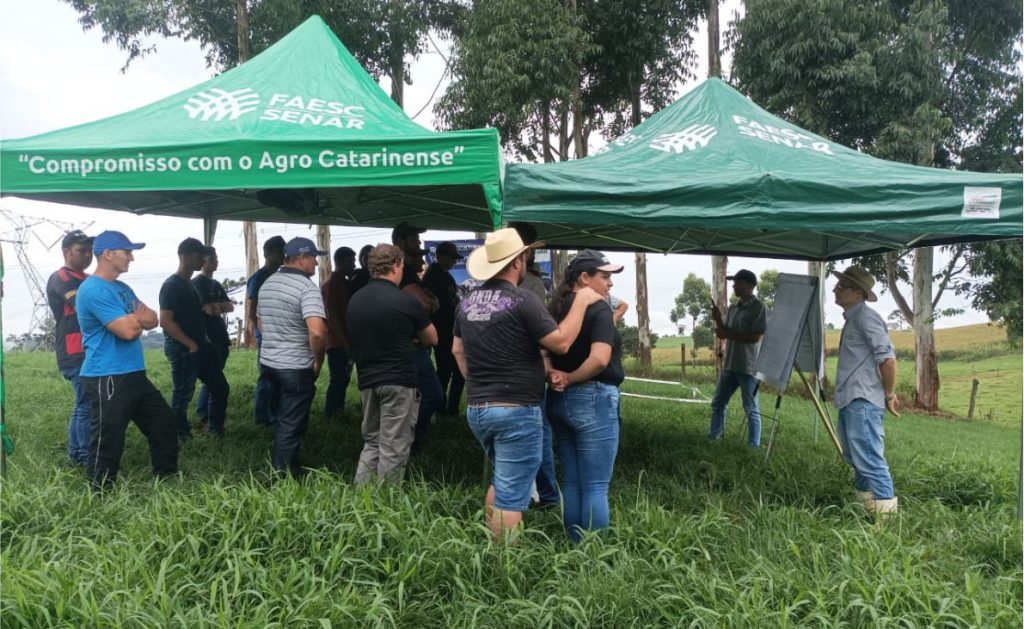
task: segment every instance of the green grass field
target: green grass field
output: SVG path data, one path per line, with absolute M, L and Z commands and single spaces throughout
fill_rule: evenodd
M 708 406 L 626 398 L 622 440 L 612 489 L 613 531 L 571 548 L 555 512 L 528 513 L 519 546 L 490 545 L 481 513 L 483 458 L 463 419 L 439 422 L 424 453 L 413 461 L 403 489 L 353 489 L 350 483 L 361 444 L 355 408 L 350 407 L 343 421 L 323 422 L 319 395 L 303 450 L 303 463 L 318 470 L 304 482 L 268 483 L 269 432 L 252 424 L 250 403 L 255 374 L 254 353 L 237 352 L 227 367 L 233 387 L 226 439 L 198 437 L 183 446 L 178 479 L 152 481 L 144 441 L 132 427 L 117 489 L 95 498 L 80 474 L 62 464 L 71 391 L 47 354 L 8 355 L 8 423 L 18 447 L 2 485 L 0 611 L 4 627 L 641 627 L 934 626 L 1021 627 L 1021 527 L 1016 515 L 1020 427 L 913 416 L 887 420 L 887 453 L 904 510 L 880 530 L 852 502 L 851 474 L 815 425 L 810 403 L 795 398 L 784 401 L 776 451 L 768 464 L 744 448 L 739 412 L 731 408 L 726 442 L 714 446 L 706 441 Z M 158 351 L 147 356 L 152 378 L 168 394 L 167 362 Z M 628 382 L 625 390 L 654 395 L 679 395 L 678 387 Z

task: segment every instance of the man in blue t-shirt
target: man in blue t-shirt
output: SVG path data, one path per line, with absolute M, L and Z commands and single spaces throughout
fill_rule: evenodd
M 106 231 L 95 238 L 93 250 L 97 265 L 95 272 L 82 283 L 77 293 L 77 311 L 85 349 L 85 359 L 79 372 L 91 406 L 91 422 L 88 467 L 95 490 L 113 483 L 117 475 L 129 420 L 133 420 L 148 440 L 154 474 L 163 477 L 177 472 L 178 447 L 174 414 L 160 393 L 146 376 L 141 337 L 143 331 L 155 328 L 158 324 L 157 314 L 138 299 L 130 287 L 116 278 L 127 271 L 133 259 L 133 251 L 145 247 L 144 243 L 132 243 L 122 232 Z
M 279 235 L 266 240 L 263 246 L 265 264 L 248 279 L 246 290 L 246 320 L 252 322 L 257 351 L 261 351 L 262 341 L 262 332 L 257 324 L 257 309 L 260 289 L 265 281 L 280 268 L 284 260 L 285 239 Z M 256 423 L 269 426 L 276 422 L 276 416 L 272 407 L 272 400 L 275 396 L 271 382 L 258 356 L 259 374 L 254 393 L 254 418 Z

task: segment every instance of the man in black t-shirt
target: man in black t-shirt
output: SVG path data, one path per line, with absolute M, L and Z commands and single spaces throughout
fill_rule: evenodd
M 209 398 L 208 419 L 209 433 L 223 435 L 229 385 L 224 376 L 220 361 L 207 336 L 202 299 L 190 280 L 193 273 L 201 268 L 210 249 L 194 238 L 186 238 L 178 246 L 179 268 L 162 285 L 159 296 L 160 324 L 165 335 L 165 354 L 170 362 L 173 387 L 171 405 L 177 416 L 179 440 L 191 438 L 191 430 L 188 420 L 188 408 L 193 397 L 197 378 L 207 385 Z
M 438 310 L 430 317 L 438 332 L 438 344 L 434 349 L 434 357 L 442 391 L 442 408 L 447 414 L 456 415 L 459 410 L 459 405 L 464 386 L 464 381 L 451 352 L 455 312 L 459 299 L 456 283 L 449 271 L 462 256 L 453 242 L 442 242 L 437 247 L 435 253 L 436 262 L 429 266 L 422 279 L 422 285 L 438 299 Z
M 397 484 L 401 482 L 413 439 L 419 403 L 416 387 L 417 379 L 414 339 L 423 347 L 428 348 L 437 343 L 437 335 L 420 301 L 398 288 L 404 263 L 403 255 L 397 246 L 382 244 L 374 248 L 367 257 L 372 278 L 366 286 L 352 297 L 348 305 L 347 316 L 363 409 L 362 434 L 365 442 L 357 467 L 355 483 L 360 486 L 376 480 Z
M 208 247 L 209 252 L 205 257 L 204 265 L 198 274 L 192 280 L 203 304 L 203 310 L 207 336 L 217 356 L 222 372 L 228 358 L 231 344 L 224 315 L 234 311 L 234 304 L 219 281 L 212 278 L 219 265 L 219 261 L 215 248 Z M 209 400 L 207 387 L 204 383 L 197 398 L 196 413 L 202 423 L 206 423 L 208 419 Z
M 580 291 L 571 310 L 561 324 L 556 323 L 535 294 L 517 287 L 526 272 L 527 253 L 531 247 L 542 247 L 542 241 L 525 246 L 515 229 L 507 228 L 488 234 L 484 245 L 469 255 L 467 268 L 471 277 L 484 282 L 458 305 L 454 330 L 453 354 L 466 380 L 469 404 L 467 414 L 470 426 L 493 465 L 492 481 L 485 500 L 486 519 L 495 541 L 500 540 L 505 532 L 518 527 L 529 504 L 531 487 L 541 463 L 543 436 L 542 402 L 546 376 L 546 368 L 541 349 L 561 354 L 568 350 L 578 334 L 586 307 L 600 299 L 600 295 L 588 288 Z
M 403 252 L 404 262 L 399 288 L 417 298 L 422 304 L 427 316 L 433 315 L 439 308 L 438 297 L 425 289 L 420 277 L 424 262 L 422 246 L 420 236 L 425 230 L 411 226 L 403 222 L 392 230 L 392 243 Z M 440 380 L 430 357 L 430 347 L 420 347 L 416 349 L 415 360 L 417 375 L 417 389 L 420 395 L 419 409 L 417 414 L 415 440 L 411 450 L 415 453 L 420 450 L 426 441 L 433 416 L 441 408 L 444 395 Z

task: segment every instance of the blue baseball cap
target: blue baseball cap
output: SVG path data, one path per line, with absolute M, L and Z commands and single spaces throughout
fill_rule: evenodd
M 316 256 L 323 256 L 328 255 L 328 251 L 322 251 L 317 249 L 315 243 L 310 239 L 301 237 L 297 237 L 292 239 L 285 244 L 284 251 L 285 256 L 290 257 L 294 257 L 306 254 Z
M 132 243 L 122 232 L 109 230 L 101 233 L 97 236 L 93 242 L 93 249 L 94 255 L 100 255 L 107 250 L 135 250 L 145 248 L 145 243 Z

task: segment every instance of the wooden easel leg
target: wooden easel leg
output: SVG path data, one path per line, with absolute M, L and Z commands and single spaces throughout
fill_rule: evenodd
M 772 426 L 766 448 L 764 461 L 767 463 L 772 451 L 777 431 L 779 410 L 782 402 L 782 396 L 778 394 L 776 401 L 772 418 Z
M 822 406 L 817 393 L 800 369 L 795 369 L 811 397 L 815 407 L 840 457 L 842 457 L 842 448 L 837 436 L 825 409 Z

